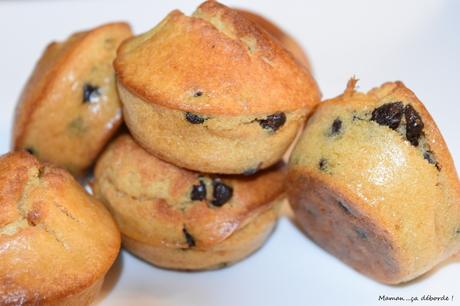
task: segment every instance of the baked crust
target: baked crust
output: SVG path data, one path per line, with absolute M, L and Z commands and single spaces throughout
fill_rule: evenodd
M 120 245 L 120 234 L 112 218 L 104 206 L 88 195 L 74 179 L 65 171 L 52 166 L 40 164 L 37 159 L 25 152 L 16 152 L 0 156 L 0 223 L 0 305 L 62 305 L 87 305 L 95 295 L 105 275 L 117 256 Z
M 307 56 L 305 52 L 299 43 L 290 35 L 284 31 L 277 25 L 268 19 L 264 17 L 253 12 L 241 9 L 236 10 L 247 19 L 248 19 L 255 23 L 271 35 L 280 42 L 282 47 L 283 47 L 292 54 L 297 61 L 299 63 L 311 71 L 311 66 Z
M 146 33 L 128 40 L 120 47 L 114 65 L 119 82 L 134 95 L 140 97 L 147 103 L 151 103 L 178 110 L 194 112 L 207 115 L 226 115 L 230 116 L 254 114 L 265 115 L 278 111 L 310 110 L 318 103 L 320 98 L 317 86 L 309 71 L 297 63 L 289 52 L 285 51 L 273 37 L 245 18 L 241 14 L 214 1 L 208 1 L 200 5 L 191 18 L 176 10 L 170 13 L 158 26 Z
M 364 94 L 354 91 L 356 80 L 351 80 L 344 94 L 321 104 L 308 122 L 305 130 L 290 159 L 288 181 L 288 198 L 301 228 L 321 246 L 359 271 L 382 282 L 393 284 L 409 281 L 426 272 L 443 260 L 459 251 L 460 242 L 460 186 L 453 162 L 443 138 L 430 115 L 414 93 L 407 89 L 402 82 L 387 83 Z M 386 104 L 395 102 L 405 106 L 411 105 L 424 122 L 418 145 L 411 144 L 405 133 L 408 122 L 402 121 L 398 128 L 393 129 L 370 119 L 374 110 Z M 331 132 L 336 120 L 341 124 L 335 126 L 335 133 Z
M 248 223 L 256 216 L 272 207 L 272 202 L 283 195 L 286 170 L 282 166 L 273 168 L 250 177 L 239 176 L 235 177 L 231 176 L 211 177 L 174 166 L 149 154 L 137 144 L 130 136 L 125 134 L 117 138 L 107 149 L 98 161 L 95 168 L 94 191 L 96 196 L 106 204 L 116 219 L 123 234 L 140 241 L 178 248 L 188 248 L 187 242 L 184 238 L 183 227 L 194 236 L 195 248 L 206 248 L 228 238 L 234 231 Z M 233 188 L 233 194 L 230 200 L 221 207 L 212 206 L 213 183 L 216 179 Z M 191 193 L 194 185 L 198 185 L 201 180 L 206 186 L 206 198 L 200 201 L 191 199 Z
M 127 23 L 109 23 L 84 32 L 75 33 L 62 43 L 54 42 L 49 44 L 36 66 L 23 91 L 17 104 L 13 129 L 13 141 L 12 145 L 14 149 L 27 149 L 34 152 L 40 159 L 52 162 L 69 170 L 74 174 L 81 174 L 94 160 L 101 149 L 121 124 L 121 106 L 115 87 L 115 79 L 112 64 L 118 45 L 132 34 Z M 99 95 L 96 102 L 83 100 L 84 88 L 86 84 L 97 86 Z
M 149 262 L 157 266 L 170 269 L 183 270 L 199 270 L 224 268 L 237 262 L 245 258 L 260 248 L 268 238 L 275 227 L 278 217 L 278 210 L 279 206 L 277 202 L 272 208 L 258 216 L 244 227 L 237 230 L 226 239 L 206 249 L 185 249 L 173 248 L 161 245 L 154 245 L 144 242 L 140 242 L 127 236 L 123 236 L 123 246 L 132 253 Z

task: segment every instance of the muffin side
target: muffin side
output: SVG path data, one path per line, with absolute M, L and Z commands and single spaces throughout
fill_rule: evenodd
M 343 95 L 322 103 L 308 122 L 305 131 L 290 159 L 288 191 L 290 201 L 301 227 L 321 246 L 361 272 L 386 283 L 398 283 L 408 281 L 424 273 L 441 261 L 455 253 L 460 247 L 460 207 L 460 189 L 455 167 L 442 137 L 431 117 L 417 97 L 400 82 L 388 83 L 365 94 L 353 91 L 356 81 L 352 79 Z

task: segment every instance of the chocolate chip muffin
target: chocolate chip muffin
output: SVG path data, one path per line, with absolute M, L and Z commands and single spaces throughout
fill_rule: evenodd
M 94 300 L 100 289 L 105 275 L 117 256 L 120 245 L 120 235 L 115 223 L 103 205 L 88 195 L 74 179 L 66 171 L 38 162 L 36 158 L 25 152 L 16 152 L 0 156 L 0 305 L 88 305 Z
M 288 197 L 300 227 L 318 244 L 357 270 L 384 283 L 395 284 L 409 281 L 426 272 L 443 260 L 460 250 L 460 184 L 450 153 L 437 127 L 429 113 L 415 95 L 400 82 L 387 83 L 365 94 L 354 90 L 356 80 L 351 80 L 344 94 L 321 104 L 308 122 L 305 130 L 290 159 L 288 181 Z
M 112 63 L 116 55 L 116 50 L 122 41 L 131 36 L 130 27 L 124 23 L 111 23 L 87 31 L 74 34 L 62 43 L 53 42 L 46 49 L 36 66 L 22 93 L 17 106 L 13 129 L 13 149 L 25 149 L 42 160 L 54 163 L 65 168 L 75 175 L 80 175 L 91 165 L 100 151 L 122 122 L 121 106 L 116 89 L 115 77 Z
M 240 176 L 236 177 L 207 175 L 186 170 L 160 160 L 144 150 L 128 135 L 122 135 L 111 144 L 98 161 L 95 168 L 94 193 L 111 211 L 120 228 L 124 247 L 136 255 L 157 266 L 173 269 L 186 270 L 199 270 L 223 267 L 242 259 L 261 247 L 272 231 L 276 223 L 279 203 L 283 194 L 283 184 L 286 172 L 283 166 L 268 169 L 250 177 Z
M 250 20 L 266 31 L 276 39 L 280 42 L 281 46 L 291 53 L 298 62 L 305 67 L 310 70 L 310 64 L 307 56 L 301 45 L 290 35 L 284 31 L 277 25 L 271 21 L 264 17 L 253 12 L 241 9 L 238 9 L 238 12 L 244 16 L 245 18 Z
M 280 159 L 291 143 L 307 115 L 319 101 L 318 88 L 308 70 L 297 63 L 289 52 L 282 48 L 274 38 L 237 12 L 214 1 L 208 1 L 201 5 L 190 18 L 177 11 L 173 11 L 157 26 L 149 32 L 128 40 L 120 47 L 115 64 L 125 121 L 134 138 L 151 154 L 176 165 L 200 172 L 233 174 L 250 173 L 273 165 Z

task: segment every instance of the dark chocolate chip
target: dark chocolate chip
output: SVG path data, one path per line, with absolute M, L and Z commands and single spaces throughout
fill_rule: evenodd
M 83 87 L 83 102 L 97 102 L 101 94 L 99 87 L 97 86 L 92 85 L 88 83 L 85 83 Z
M 367 234 L 366 233 L 363 229 L 357 228 L 356 227 L 355 231 L 359 238 L 365 240 L 369 239 L 368 238 Z
M 206 191 L 206 186 L 203 181 L 200 181 L 198 185 L 193 185 L 190 197 L 192 201 L 201 201 L 205 199 L 206 199 L 207 192 Z
M 320 170 L 322 171 L 326 171 L 327 169 L 327 164 L 328 164 L 326 159 L 322 158 L 321 158 L 318 165 Z
M 460 234 L 460 228 L 457 228 L 455 233 L 458 235 Z
M 196 97 L 201 97 L 203 94 L 203 92 L 201 91 L 196 91 L 193 96 Z
M 339 206 L 340 207 L 341 207 L 344 212 L 348 214 L 352 214 L 350 209 L 349 208 L 346 204 L 339 200 L 337 201 Z
M 186 120 L 191 123 L 194 124 L 202 124 L 207 119 L 196 114 L 190 112 L 186 112 L 185 115 Z
M 331 128 L 331 130 L 330 135 L 332 136 L 336 135 L 340 133 L 342 128 L 342 120 L 341 122 L 340 118 L 336 118 L 333 122 Z
M 436 161 L 434 157 L 434 153 L 432 151 L 428 150 L 429 151 L 425 151 L 423 155 L 424 159 L 428 161 L 431 164 L 436 164 Z
M 401 121 L 402 116 L 403 112 L 403 102 L 393 102 L 384 104 L 377 108 L 373 110 L 371 120 L 377 122 L 378 124 L 387 126 L 394 130 L 398 127 Z
M 187 244 L 190 248 L 195 246 L 196 244 L 195 239 L 193 237 L 187 230 L 184 225 L 182 232 L 183 231 L 184 236 Z
M 440 164 L 437 162 L 433 152 L 430 150 L 428 150 L 423 153 L 423 156 L 425 160 L 426 160 L 431 164 L 435 165 L 435 166 L 439 172 L 441 169 Z
M 221 206 L 228 202 L 232 197 L 233 193 L 233 188 L 227 185 L 218 179 L 214 179 L 213 182 L 213 198 L 211 202 L 212 205 L 220 207 Z
M 33 155 L 35 155 L 36 152 L 35 151 L 32 147 L 26 147 L 25 150 L 26 151 L 30 154 Z
M 264 119 L 258 120 L 261 127 L 265 129 L 268 129 L 274 132 L 276 131 L 285 124 L 286 120 L 286 116 L 284 112 L 277 112 L 273 114 L 268 116 Z
M 404 112 L 406 123 L 406 137 L 409 142 L 414 146 L 418 146 L 420 137 L 424 126 L 423 122 L 420 116 L 416 110 L 409 104 L 405 106 Z

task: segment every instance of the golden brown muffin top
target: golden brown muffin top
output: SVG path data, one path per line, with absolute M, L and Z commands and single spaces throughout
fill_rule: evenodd
M 208 1 L 201 4 L 191 17 L 186 16 L 176 10 L 172 12 L 158 25 L 148 32 L 128 40 L 120 48 L 115 63 L 115 68 L 119 82 L 131 92 L 146 101 L 174 109 L 213 115 L 265 114 L 280 111 L 290 111 L 302 108 L 311 108 L 319 102 L 319 93 L 316 83 L 308 71 L 296 62 L 290 53 L 283 49 L 275 39 L 237 11 L 213 1 Z
M 404 253 L 400 256 L 406 260 L 417 259 L 408 270 L 421 270 L 435 258 L 449 254 L 460 247 L 460 185 L 453 161 L 446 145 L 433 119 L 414 93 L 404 86 L 402 82 L 387 83 L 366 93 L 357 92 L 354 88 L 357 80 L 351 80 L 345 92 L 341 96 L 321 103 L 306 125 L 305 131 L 290 158 L 289 167 L 290 176 L 305 176 L 320 180 L 324 185 L 355 204 L 353 208 L 376 222 L 385 226 L 386 232 L 400 242 L 399 248 Z
M 112 212 L 124 235 L 142 242 L 184 249 L 190 247 L 205 248 L 224 240 L 237 230 L 274 205 L 273 201 L 279 198 L 284 192 L 285 169 L 281 165 L 248 177 L 240 176 L 208 176 L 183 169 L 162 161 L 144 150 L 128 135 L 122 135 L 113 142 L 103 154 L 95 167 L 95 195 L 103 200 Z
M 310 64 L 307 56 L 305 52 L 301 46 L 294 38 L 284 31 L 278 26 L 268 19 L 264 17 L 253 12 L 241 9 L 236 10 L 247 19 L 248 19 L 255 23 L 271 35 L 280 42 L 282 47 L 283 47 L 292 54 L 297 61 L 305 67 L 310 70 Z
M 41 164 L 30 154 L 23 152 L 16 152 L 0 156 L 0 304 L 14 305 L 21 304 L 34 304 L 54 301 L 80 291 L 88 287 L 105 274 L 117 256 L 120 245 L 120 236 L 116 226 L 106 209 L 98 202 L 87 194 L 82 188 L 66 171 L 50 166 Z

